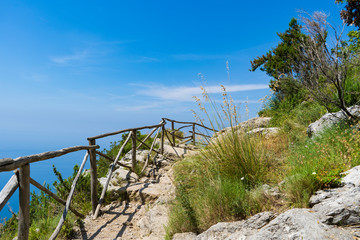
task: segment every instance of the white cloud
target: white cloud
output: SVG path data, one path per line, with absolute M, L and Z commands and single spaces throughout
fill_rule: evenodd
M 184 86 L 176 87 L 168 87 L 160 85 L 154 86 L 141 85 L 140 87 L 144 87 L 136 93 L 144 96 L 148 96 L 158 98 L 163 100 L 186 101 L 194 101 L 192 97 L 195 96 L 199 96 L 203 93 L 200 87 L 188 87 Z M 255 90 L 268 89 L 268 84 L 245 84 L 243 85 L 229 85 L 224 87 L 228 93 L 235 92 L 248 91 Z M 214 94 L 218 93 L 222 93 L 223 91 L 221 86 L 207 86 L 206 89 L 208 93 L 212 93 Z
M 70 55 L 56 57 L 52 57 L 50 58 L 52 62 L 59 64 L 66 64 L 69 62 L 76 61 L 80 61 L 86 59 L 89 55 L 88 51 L 86 50 L 82 50 L 84 51 L 77 51 Z
M 160 109 L 160 108 L 162 104 L 159 102 L 154 102 L 156 103 L 147 104 L 131 105 L 123 106 L 115 108 L 115 111 L 126 112 L 137 112 L 152 109 Z
M 161 60 L 159 59 L 154 57 L 140 56 L 134 56 L 136 57 L 132 60 L 129 60 L 129 62 L 140 63 L 144 63 L 157 62 Z

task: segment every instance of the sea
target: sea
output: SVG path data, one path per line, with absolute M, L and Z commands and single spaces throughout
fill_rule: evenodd
M 86 150 L 82 150 L 51 159 L 46 160 L 33 163 L 30 164 L 30 175 L 34 180 L 43 185 L 48 183 L 54 192 L 53 183 L 57 178 L 53 171 L 53 165 L 61 173 L 64 179 L 67 178 L 73 174 L 73 168 L 76 164 L 80 165 L 86 153 Z M 11 150 L 3 149 L 0 150 L 0 159 L 5 158 L 12 158 L 14 159 L 21 156 L 25 156 L 50 151 L 59 150 L 66 147 L 72 147 L 68 146 L 52 145 L 54 146 L 48 146 L 41 148 L 28 150 L 22 149 Z M 19 207 L 19 195 L 17 190 L 0 212 L 0 224 L 12 216 L 12 212 L 18 213 Z M 1 191 L 13 174 L 13 170 L 8 172 L 0 172 L 0 189 Z M 100 150 L 102 150 L 109 147 L 112 141 L 117 141 L 121 138 L 117 137 L 111 137 L 98 141 L 97 144 L 100 145 Z M 40 190 L 30 184 L 30 192 L 40 193 Z M 84 168 L 88 169 L 90 168 L 89 157 Z

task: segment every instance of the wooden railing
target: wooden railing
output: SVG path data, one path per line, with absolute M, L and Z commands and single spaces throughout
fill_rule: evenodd
M 136 159 L 136 152 L 142 145 L 146 146 L 149 150 L 146 161 L 141 171 L 143 173 L 148 166 L 151 157 L 150 152 L 156 152 L 152 163 L 156 166 L 156 157 L 160 154 L 164 154 L 164 148 L 165 136 L 172 147 L 177 146 L 176 139 L 182 140 L 179 144 L 187 143 L 191 140 L 194 145 L 196 142 L 196 135 L 206 138 L 210 138 L 210 136 L 197 132 L 195 127 L 201 127 L 208 130 L 216 131 L 197 123 L 176 121 L 164 117 L 159 124 L 135 128 L 131 128 L 109 133 L 103 134 L 88 138 L 89 146 L 77 146 L 49 152 L 21 157 L 14 159 L 8 158 L 0 159 L 0 172 L 15 170 L 13 175 L 0 193 L 0 211 L 11 197 L 18 187 L 19 189 L 18 240 L 27 240 L 29 236 L 29 223 L 30 183 L 53 198 L 61 204 L 65 206 L 63 214 L 57 226 L 50 239 L 56 239 L 62 227 L 69 210 L 79 217 L 84 218 L 83 214 L 79 212 L 71 206 L 71 201 L 75 190 L 76 184 L 82 172 L 88 157 L 90 157 L 90 169 L 91 181 L 90 183 L 93 219 L 97 218 L 102 204 L 112 175 L 117 164 L 134 172 L 137 164 Z M 76 176 L 73 181 L 71 189 L 66 201 L 62 199 L 54 193 L 47 189 L 30 177 L 30 163 L 41 161 L 57 157 L 80 150 L 87 150 Z M 115 159 L 99 151 L 100 146 L 96 145 L 96 140 L 102 138 L 124 133 L 128 133 L 128 137 L 123 143 L 119 150 Z M 98 198 L 98 184 L 97 167 L 96 163 L 97 155 L 113 162 L 109 169 L 106 182 L 99 199 Z M 126 145 L 131 140 L 131 166 L 123 163 L 119 161 Z M 152 129 L 146 137 L 142 140 L 138 138 L 136 132 L 145 129 Z M 180 136 L 176 134 L 179 130 L 191 127 L 190 136 Z M 160 148 L 155 150 L 155 141 L 160 133 Z M 145 141 L 154 135 L 154 140 L 150 147 Z M 171 129 L 165 129 L 168 121 L 171 125 Z M 175 124 L 183 125 L 175 129 Z
M 5 159 L 0 159 L 0 172 L 13 170 L 17 169 L 0 193 L 0 211 L 16 190 L 19 187 L 19 198 L 18 229 L 18 240 L 27 240 L 29 236 L 29 223 L 30 217 L 29 213 L 30 193 L 30 183 L 37 187 L 48 194 L 66 207 L 57 227 L 52 235 L 49 239 L 55 239 L 59 233 L 69 209 L 75 214 L 80 217 L 84 217 L 84 215 L 79 213 L 74 209 L 70 208 L 70 205 L 77 181 L 83 169 L 87 159 L 89 150 L 97 149 L 100 147 L 94 145 L 90 146 L 77 146 L 49 152 L 21 157 L 14 159 L 7 158 Z M 80 150 L 87 150 L 83 161 L 75 179 L 74 179 L 70 193 L 66 201 L 63 200 L 55 194 L 42 186 L 34 180 L 30 178 L 30 163 L 41 161 L 57 157 Z

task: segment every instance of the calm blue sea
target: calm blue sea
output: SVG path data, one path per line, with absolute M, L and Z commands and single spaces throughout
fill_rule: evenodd
M 30 164 L 30 176 L 35 180 L 41 184 L 48 183 L 52 188 L 52 183 L 57 179 L 53 171 L 53 164 L 65 179 L 73 174 L 73 168 L 76 164 L 80 165 L 86 153 L 86 150 L 81 151 L 70 153 L 63 156 L 51 159 Z M 18 150 L 0 149 L 0 159 L 5 158 L 16 158 L 21 156 L 25 156 L 49 151 L 58 150 L 65 147 L 69 147 L 71 146 L 61 146 L 58 145 L 54 146 L 48 146 L 43 148 L 27 150 L 22 149 Z M 0 212 L 0 222 L 3 222 L 5 218 L 11 217 L 11 213 L 8 208 L 11 208 L 13 212 L 17 213 L 19 206 L 18 193 L 18 189 L 8 202 L 8 203 Z M 97 143 L 101 147 L 100 150 L 102 150 L 109 147 L 111 142 L 120 140 L 121 136 L 118 135 L 98 140 Z M 13 174 L 11 170 L 10 172 L 0 172 L 0 190 L 4 187 Z M 30 184 L 30 190 L 32 191 L 39 192 L 39 190 Z M 84 169 L 90 168 L 89 159 L 88 159 Z

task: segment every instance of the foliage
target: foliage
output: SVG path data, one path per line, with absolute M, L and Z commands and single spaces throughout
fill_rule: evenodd
M 73 197 L 72 204 L 76 209 L 80 209 L 80 211 L 86 213 L 90 211 L 92 207 L 91 206 L 91 193 L 90 186 L 91 177 L 89 173 L 84 173 L 79 176 L 78 181 L 76 185 L 75 190 Z M 73 169 L 73 174 L 66 179 L 63 179 L 61 173 L 57 171 L 56 167 L 53 164 L 53 170 L 58 179 L 57 181 L 54 181 L 53 186 L 54 186 L 59 197 L 66 200 L 70 192 L 73 181 L 74 180 L 79 169 L 79 165 L 75 165 Z M 98 183 L 98 193 L 99 197 L 102 190 L 102 187 L 100 183 Z
M 250 204 L 251 199 L 250 190 L 265 178 L 268 165 L 264 155 L 258 152 L 259 147 L 257 141 L 251 141 L 243 135 L 228 134 L 223 136 L 223 140 L 209 146 L 202 150 L 200 155 L 195 157 L 189 158 L 180 162 L 174 167 L 175 175 L 175 182 L 177 191 L 176 198 L 173 204 L 167 231 L 169 236 L 177 232 L 187 231 L 202 232 L 212 225 L 220 221 L 229 221 L 244 217 L 259 210 L 258 206 Z M 235 138 L 241 141 L 236 144 L 230 144 Z M 236 150 L 240 151 L 236 154 Z
M 289 24 L 289 29 L 282 33 L 277 34 L 281 41 L 276 48 L 271 50 L 266 54 L 251 61 L 251 71 L 254 71 L 259 68 L 273 78 L 270 82 L 270 87 L 277 95 L 277 97 L 281 99 L 296 92 L 301 89 L 301 85 L 296 84 L 294 80 L 299 73 L 299 61 L 300 43 L 302 39 L 306 37 L 301 31 L 301 27 L 294 17 Z M 293 85 L 291 88 L 287 87 L 289 83 Z
M 48 195 L 41 191 L 40 193 L 31 192 L 30 209 L 30 217 L 29 240 L 48 239 L 53 232 L 59 221 L 62 214 L 63 206 L 58 203 L 54 200 Z M 0 235 L 1 239 L 13 239 L 17 235 L 17 231 L 18 221 L 15 215 L 5 222 L 4 226 L 0 227 Z M 64 227 L 61 230 L 59 236 L 62 238 L 70 239 L 73 234 L 73 229 L 75 217 L 72 213 L 68 214 Z M 50 190 L 49 185 L 44 186 Z
M 359 129 L 340 125 L 327 130 L 320 136 L 314 139 L 309 139 L 305 142 L 294 147 L 288 159 L 290 170 L 288 174 L 289 177 L 285 180 L 284 190 L 287 194 L 290 202 L 295 206 L 303 207 L 307 207 L 310 196 L 317 190 L 323 188 L 336 186 L 340 184 L 341 173 L 356 165 L 360 164 L 360 140 Z
M 304 28 L 309 35 L 309 37 L 303 39 L 301 43 L 300 59 L 301 59 L 299 80 L 306 88 L 310 92 L 311 96 L 330 111 L 337 108 L 342 110 L 351 120 L 357 119 L 347 109 L 347 105 L 344 98 L 349 94 L 346 90 L 346 82 L 349 81 L 349 70 L 357 65 L 357 59 L 352 57 L 342 38 L 342 32 L 340 32 L 327 21 L 327 15 L 322 12 L 315 12 L 307 17 L 301 17 L 304 24 Z M 332 44 L 327 43 L 330 28 L 333 33 L 332 37 L 336 41 Z
M 12 239 L 17 235 L 18 223 L 17 217 L 18 216 L 14 215 L 13 216 L 2 224 L 0 224 L 0 238 L 3 239 Z
M 258 185 L 267 180 L 268 175 L 274 165 L 269 162 L 263 146 L 261 138 L 255 137 L 251 137 L 235 127 L 239 124 L 238 120 L 237 109 L 233 102 L 232 98 L 228 95 L 223 86 L 223 103 L 219 106 L 212 100 L 203 88 L 205 101 L 209 103 L 217 118 L 214 119 L 210 118 L 210 110 L 206 109 L 199 99 L 196 99 L 199 105 L 201 112 L 208 116 L 208 120 L 212 126 L 230 125 L 230 130 L 223 133 L 219 133 L 217 138 L 204 148 L 199 155 L 191 157 L 179 162 L 174 166 L 174 170 L 176 190 L 176 197 L 172 206 L 169 218 L 169 223 L 167 227 L 167 238 L 170 239 L 173 234 L 177 232 L 184 232 L 188 231 L 201 232 L 219 221 L 229 221 L 245 217 L 251 214 L 263 210 L 257 195 L 252 193 Z M 198 114 L 196 119 L 201 119 Z M 216 112 L 218 108 L 221 112 Z
M 360 30 L 355 31 L 354 29 L 352 32 L 351 30 L 348 34 L 349 39 L 347 43 L 348 43 L 348 48 L 350 52 L 354 55 L 360 52 Z
M 335 3 L 346 3 L 345 8 L 346 9 L 341 10 L 340 15 L 341 17 L 345 22 L 348 26 L 353 24 L 358 27 L 360 27 L 360 2 L 357 0 L 336 0 Z

